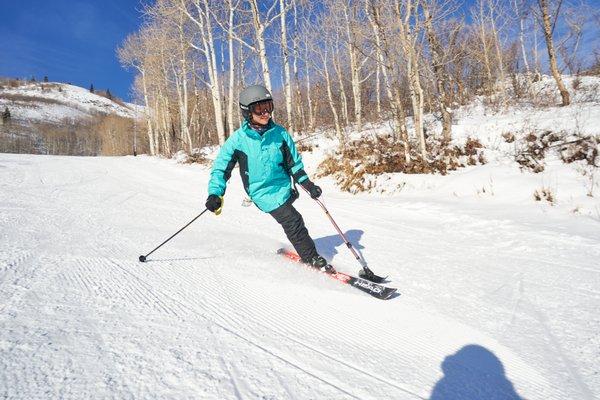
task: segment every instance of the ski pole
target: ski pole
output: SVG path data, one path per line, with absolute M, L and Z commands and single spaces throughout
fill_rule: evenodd
M 163 242 L 158 246 L 147 254 L 145 255 L 140 255 L 139 257 L 139 261 L 141 262 L 145 262 L 147 257 L 166 243 L 174 237 L 191 224 L 197 219 L 205 213 L 209 209 L 206 209 L 203 211 L 184 226 L 180 229 L 174 234 Z
M 361 258 L 347 238 L 342 231 L 335 221 L 322 201 L 317 198 L 313 200 L 315 200 L 320 206 L 323 210 L 338 233 L 348 248 L 363 268 L 362 275 L 367 279 L 377 283 L 382 282 L 386 279 L 385 278 L 375 275 L 370 269 L 367 265 L 366 261 L 362 258 Z M 303 187 L 302 188 L 310 195 L 309 191 Z

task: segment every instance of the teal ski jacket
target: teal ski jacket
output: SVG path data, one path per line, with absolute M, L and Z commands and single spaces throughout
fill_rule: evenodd
M 258 208 L 265 212 L 271 212 L 286 202 L 292 194 L 292 185 L 290 177 L 297 183 L 301 183 L 308 179 L 301 158 L 296 149 L 295 144 L 288 132 L 282 127 L 271 120 L 266 131 L 262 135 L 252 129 L 247 121 L 226 140 L 213 164 L 210 180 L 208 186 L 208 193 L 219 196 L 223 196 L 234 166 L 238 163 L 241 177 L 245 191 Z

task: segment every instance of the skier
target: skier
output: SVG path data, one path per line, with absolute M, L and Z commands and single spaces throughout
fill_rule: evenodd
M 240 94 L 239 104 L 244 120 L 241 127 L 226 140 L 213 164 L 208 190 L 209 195 L 206 201 L 206 208 L 218 215 L 222 209 L 227 182 L 236 163 L 239 163 L 240 173 L 244 189 L 256 206 L 262 211 L 270 214 L 281 226 L 303 262 L 328 273 L 335 273 L 334 268 L 317 252 L 314 242 L 310 236 L 300 213 L 291 204 L 298 198 L 297 184 L 302 185 L 314 200 L 322 194 L 321 188 L 313 183 L 306 174 L 301 158 L 289 133 L 282 126 L 275 123 L 271 118 L 274 108 L 272 95 L 266 88 L 260 85 L 246 87 Z

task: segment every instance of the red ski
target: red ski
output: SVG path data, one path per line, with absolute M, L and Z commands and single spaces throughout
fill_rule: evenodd
M 398 289 L 388 287 L 357 277 L 340 272 L 334 272 L 336 273 L 326 275 L 342 283 L 347 284 L 373 296 L 379 299 L 386 300 L 396 296 L 394 296 Z M 302 261 L 298 254 L 292 251 L 281 248 L 276 252 L 295 262 L 302 263 Z M 304 265 L 308 265 L 303 263 Z

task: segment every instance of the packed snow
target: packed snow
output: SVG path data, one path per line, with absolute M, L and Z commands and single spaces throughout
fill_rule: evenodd
M 598 220 L 520 199 L 500 205 L 488 197 L 452 198 L 425 191 L 421 196 L 365 194 L 358 196 L 342 193 L 323 179 L 323 202 L 374 271 L 389 276 L 390 286 L 398 287 L 401 296 L 384 302 L 277 256 L 274 252 L 287 241 L 275 220 L 252 207 L 242 207 L 243 191 L 236 173 L 231 179 L 222 216 L 206 214 L 142 263 L 137 260 L 202 211 L 209 168 L 147 157 L 89 158 L 0 154 L 0 397 L 14 399 L 50 398 L 353 399 L 591 399 L 600 393 L 599 371 L 600 239 Z M 304 195 L 296 202 L 319 249 L 339 270 L 354 274 L 359 267 L 317 205 Z M 446 177 L 448 185 L 462 181 L 469 170 Z M 498 189 L 511 184 L 498 176 Z M 315 169 L 307 156 L 308 170 Z
M 600 395 L 600 209 L 598 180 L 582 173 L 582 163 L 567 164 L 548 156 L 543 173 L 523 172 L 514 160 L 515 147 L 501 139 L 502 133 L 513 133 L 517 138 L 546 129 L 596 135 L 600 114 L 596 79 L 583 79 L 573 105 L 563 108 L 522 104 L 517 107 L 491 107 L 482 100 L 456 110 L 453 131 L 457 143 L 473 136 L 486 145 L 487 164 L 459 169 L 446 176 L 390 174 L 368 177 L 377 183 L 371 193 L 342 193 L 330 177 L 316 180 L 323 188 L 323 202 L 374 273 L 389 276 L 387 285 L 398 288 L 399 296 L 383 302 L 275 254 L 278 248 L 289 245 L 276 221 L 252 206 L 243 207 L 244 194 L 237 171 L 232 175 L 222 215 L 205 214 L 140 264 L 138 260 L 203 211 L 210 166 L 146 157 L 89 158 L 0 154 L 0 397 L 11 399 L 153 398 L 226 399 L 594 399 Z M 340 271 L 356 275 L 359 266 L 318 205 L 304 194 L 296 203 L 319 250 Z M 336 143 L 321 132 L 307 140 L 319 145 L 302 155 L 311 176 Z M 368 125 L 363 132 L 348 132 L 352 137 L 384 133 L 390 124 Z M 553 201 L 535 201 L 532 194 L 543 187 L 553 192 Z M 540 96 L 552 100 L 546 79 L 536 85 Z M 72 114 L 57 109 L 56 121 Z M 208 157 L 214 157 L 217 148 L 205 148 Z M 428 128 L 440 129 L 430 115 Z

